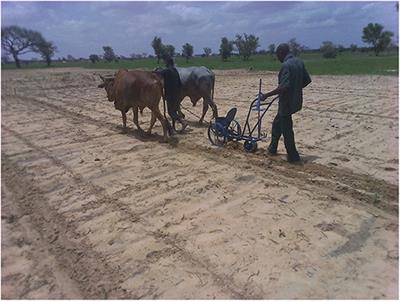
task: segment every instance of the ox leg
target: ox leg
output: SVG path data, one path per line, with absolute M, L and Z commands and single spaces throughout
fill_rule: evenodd
M 147 133 L 148 134 L 150 135 L 153 127 L 156 121 L 156 117 L 154 113 L 152 112 L 150 124 L 149 130 L 148 128 Z
M 133 108 L 133 120 L 134 124 L 135 124 L 140 132 L 143 132 L 143 129 L 139 126 L 138 115 L 138 107 L 134 107 L 136 108 Z
M 207 102 L 204 98 L 203 101 L 203 112 L 201 117 L 199 121 L 200 124 L 202 124 L 205 116 L 208 110 L 208 100 Z
M 212 108 L 213 112 L 213 118 L 217 118 L 218 116 L 218 112 L 216 104 L 212 101 L 210 100 L 208 103 L 211 108 Z
M 126 131 L 127 129 L 126 125 L 127 121 L 127 119 L 126 112 L 122 111 L 121 110 L 123 125 L 123 131 Z
M 163 116 L 159 110 L 159 108 L 158 107 L 153 110 L 152 109 L 152 113 L 161 123 L 163 128 L 163 132 L 164 142 L 168 142 L 168 131 L 172 130 L 171 129 L 171 127 L 168 122 Z

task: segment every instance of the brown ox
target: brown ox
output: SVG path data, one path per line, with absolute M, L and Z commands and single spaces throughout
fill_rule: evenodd
M 126 114 L 131 107 L 133 111 L 133 122 L 142 133 L 143 131 L 139 125 L 138 118 L 138 110 L 142 111 L 144 108 L 148 107 L 152 113 L 150 126 L 147 132 L 151 133 L 152 128 L 157 118 L 161 122 L 163 129 L 164 141 L 168 140 L 167 132 L 170 128 L 168 121 L 164 118 L 159 109 L 159 103 L 162 96 L 162 85 L 159 76 L 154 73 L 146 71 L 129 71 L 125 69 L 120 69 L 115 75 L 114 77 L 104 77 L 100 76 L 103 81 L 104 82 L 97 87 L 106 89 L 108 99 L 110 102 L 114 102 L 115 109 L 120 110 L 121 111 L 124 130 L 126 129 Z

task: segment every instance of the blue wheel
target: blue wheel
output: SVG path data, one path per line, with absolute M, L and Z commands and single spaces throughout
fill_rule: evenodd
M 242 133 L 241 132 L 241 128 L 239 122 L 234 119 L 235 120 L 232 120 L 228 128 L 229 138 L 228 136 L 228 141 L 238 141 L 238 137 L 240 137 Z
M 212 145 L 221 146 L 223 146 L 226 142 L 226 137 L 224 134 L 223 128 L 222 128 L 216 123 L 211 123 L 208 128 L 208 137 Z
M 244 148 L 246 152 L 255 152 L 257 149 L 257 142 L 253 140 L 249 141 L 245 141 L 244 144 Z

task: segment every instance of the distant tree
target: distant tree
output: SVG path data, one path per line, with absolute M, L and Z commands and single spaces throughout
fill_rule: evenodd
M 187 43 L 182 46 L 182 56 L 186 58 L 186 62 L 188 62 L 188 59 L 192 57 L 193 55 L 193 46 L 191 44 Z
M 341 53 L 345 51 L 345 47 L 343 45 L 339 44 L 337 47 L 338 52 Z
M 71 55 L 67 55 L 67 61 L 75 61 L 75 58 Z
M 276 48 L 275 44 L 270 44 L 268 47 L 268 51 L 272 57 L 274 55 L 275 49 Z
M 175 47 L 172 45 L 165 45 L 163 48 L 162 52 L 164 57 L 168 56 L 172 58 L 173 57 L 175 56 Z
M 89 59 L 93 64 L 99 61 L 100 60 L 99 56 L 95 54 L 91 54 L 89 57 Z
M 335 58 L 337 54 L 337 50 L 335 45 L 330 41 L 324 41 L 321 46 L 320 49 L 324 58 Z
M 227 61 L 228 58 L 232 55 L 233 47 L 233 41 L 229 41 L 226 37 L 223 37 L 221 40 L 220 50 L 220 54 L 223 61 Z
M 351 52 L 356 52 L 358 47 L 357 46 L 356 44 L 351 44 L 350 47 Z
M 30 52 L 35 52 L 34 46 L 38 44 L 39 42 L 44 40 L 41 33 L 17 26 L 9 26 L 1 28 L 1 40 L 2 48 L 6 54 L 12 55 L 14 59 L 17 68 L 21 68 L 19 57 L 17 56 Z
M 161 37 L 159 37 L 155 36 L 151 44 L 153 49 L 154 49 L 155 56 L 157 57 L 157 63 L 158 65 L 161 57 L 162 57 L 163 53 L 163 49 L 164 47 L 161 40 Z
M 384 27 L 380 24 L 376 23 L 370 23 L 365 27 L 363 29 L 363 34 L 362 38 L 363 42 L 370 44 L 372 44 L 372 46 L 376 56 L 378 56 L 379 52 L 383 51 L 383 50 L 387 49 L 391 42 L 391 38 L 393 35 L 393 33 L 389 31 L 383 31 Z
M 204 48 L 203 49 L 204 53 L 207 58 L 212 52 L 211 48 L 206 47 Z
M 236 34 L 236 39 L 234 42 L 238 50 L 239 54 L 242 58 L 245 61 L 249 59 L 251 55 L 255 53 L 257 48 L 259 47 L 259 38 L 253 35 L 252 34 L 248 35 L 244 32 L 243 36 L 239 34 Z
M 116 57 L 112 48 L 113 47 L 107 46 L 103 46 L 104 53 L 103 58 L 108 62 L 110 62 L 116 59 Z
M 40 54 L 42 58 L 46 61 L 48 67 L 49 66 L 50 66 L 52 58 L 57 50 L 57 47 L 52 43 L 54 42 L 47 41 L 43 39 L 39 41 L 38 41 L 36 45 L 34 46 L 34 50 Z
M 289 40 L 288 43 L 291 53 L 295 56 L 297 56 L 304 50 L 304 46 L 297 42 L 295 38 L 293 38 Z

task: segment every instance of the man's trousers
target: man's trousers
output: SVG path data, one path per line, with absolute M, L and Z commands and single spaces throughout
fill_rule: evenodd
M 272 125 L 272 136 L 270 145 L 268 149 L 270 153 L 276 153 L 280 137 L 283 134 L 285 147 L 288 155 L 288 161 L 297 161 L 301 159 L 295 145 L 292 116 L 291 115 L 285 116 L 279 116 L 279 112 L 274 119 Z

